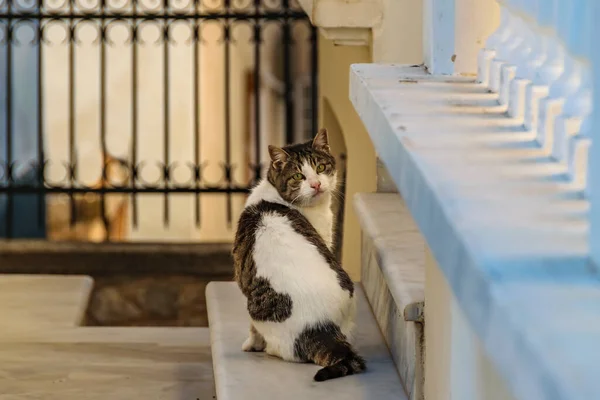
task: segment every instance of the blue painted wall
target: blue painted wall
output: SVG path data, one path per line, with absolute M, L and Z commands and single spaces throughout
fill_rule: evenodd
M 9 43 L 0 44 L 0 161 L 5 165 L 7 158 L 7 122 L 12 127 L 12 153 L 14 161 L 18 161 L 20 165 L 38 163 L 38 147 L 44 145 L 38 141 L 38 72 L 39 68 L 38 49 L 38 44 L 31 44 L 32 25 L 20 24 L 18 28 L 14 30 L 14 36 L 22 42 L 11 44 L 12 63 L 8 66 L 8 59 Z M 10 236 L 20 238 L 41 238 L 45 237 L 44 214 L 43 198 L 37 195 L 28 194 L 12 195 L 12 207 L 9 207 L 8 195 L 0 193 L 0 237 Z M 35 167 L 29 166 L 25 168 L 19 167 L 13 176 L 17 183 L 40 184 Z M 12 91 L 12 112 L 9 116 L 7 110 L 8 100 L 8 87 L 10 83 Z M 12 216 L 12 232 L 7 232 L 7 217 L 10 212 Z M 7 75 L 10 67 L 12 75 L 11 82 L 7 82 Z M 6 21 L 0 21 L 0 29 L 5 29 Z M 0 184 L 6 185 L 7 180 L 5 175 Z
M 591 201 L 591 220 L 590 246 L 593 259 L 597 267 L 600 266 L 600 46 L 596 45 L 591 46 L 591 57 L 593 72 L 594 111 L 592 115 L 592 132 L 591 132 L 593 143 L 590 151 L 588 171 L 590 181 Z M 600 17 L 600 2 L 595 1 L 591 3 L 593 9 L 592 20 L 596 22 L 593 24 L 591 37 L 597 39 L 600 34 L 600 25 L 597 21 Z

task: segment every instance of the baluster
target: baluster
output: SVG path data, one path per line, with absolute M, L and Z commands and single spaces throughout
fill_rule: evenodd
M 538 132 L 538 119 L 540 107 L 540 101 L 544 98 L 548 97 L 550 85 L 558 79 L 563 72 L 564 54 L 562 47 L 558 41 L 556 27 L 561 16 L 558 12 L 558 0 L 542 0 L 538 0 L 537 15 L 538 29 L 540 36 L 540 40 L 543 62 L 537 69 L 534 65 L 532 73 L 533 78 L 531 84 L 526 87 L 525 94 L 525 101 L 524 118 L 525 128 L 529 131 Z
M 484 49 L 481 49 L 478 55 L 478 62 L 477 81 L 485 87 L 490 88 L 490 74 L 491 62 L 497 55 L 497 50 L 500 46 L 504 45 L 511 35 L 510 20 L 510 13 L 502 0 L 497 0 L 500 6 L 500 26 L 487 38 Z
M 592 141 L 591 112 L 582 121 L 580 125 L 580 131 L 569 139 L 568 148 L 568 174 L 575 190 L 582 190 L 584 195 L 589 199 L 590 193 L 589 164 L 589 158 Z
M 515 39 L 511 44 L 511 46 L 506 48 L 506 52 L 502 57 L 505 62 L 501 67 L 500 72 L 500 81 L 499 96 L 498 100 L 501 105 L 507 105 L 509 101 L 509 91 L 511 83 L 516 74 L 517 68 L 517 63 L 526 57 L 531 51 L 533 36 L 530 27 L 530 19 L 526 12 L 526 4 L 528 0 L 511 0 L 510 6 L 513 11 L 515 26 Z
M 493 92 L 499 92 L 501 80 L 501 68 L 507 61 L 509 55 L 512 50 L 519 45 L 522 38 L 517 31 L 518 22 L 510 3 L 514 2 L 516 0 L 503 0 L 499 2 L 501 5 L 505 21 L 505 27 L 503 30 L 502 34 L 499 38 L 503 39 L 496 42 L 497 46 L 495 52 L 494 58 L 491 60 L 489 70 L 489 89 Z
M 556 118 L 562 113 L 564 103 L 566 98 L 577 91 L 580 85 L 580 74 L 573 58 L 566 49 L 566 44 L 572 31 L 577 32 L 579 28 L 577 21 L 575 19 L 575 9 L 576 3 L 572 0 L 558 0 L 557 35 L 561 48 L 559 51 L 563 53 L 563 71 L 558 79 L 550 85 L 548 97 L 542 100 L 540 104 L 538 119 L 539 123 L 537 132 L 538 136 L 538 141 L 542 147 L 549 149 L 553 149 L 554 135 L 554 126 Z
M 582 125 L 592 111 L 592 81 L 590 60 L 591 50 L 591 12 L 592 0 L 572 0 L 574 8 L 573 20 L 575 21 L 568 37 L 566 44 L 569 52 L 573 58 L 574 74 L 579 83 L 578 89 L 565 98 L 562 114 L 556 119 L 554 127 L 553 157 L 562 163 L 567 165 L 569 176 L 577 188 L 584 188 L 587 174 L 587 154 L 589 146 L 589 123 Z
M 525 0 L 521 6 L 522 18 L 526 25 L 525 31 L 526 37 L 524 41 L 517 51 L 517 56 L 515 60 L 515 75 L 508 88 L 508 112 L 509 116 L 520 119 L 524 117 L 524 106 L 527 86 L 532 82 L 535 72 L 545 61 L 545 52 L 543 51 L 541 33 L 536 20 L 538 5 L 538 0 Z

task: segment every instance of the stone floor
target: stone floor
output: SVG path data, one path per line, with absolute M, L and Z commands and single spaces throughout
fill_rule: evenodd
M 142 399 L 173 400 L 196 400 L 213 399 L 215 395 L 209 332 L 207 328 L 163 327 L 81 327 L 93 283 L 90 278 L 76 276 L 0 275 L 0 313 L 4 316 L 0 321 L 0 400 L 40 399 L 47 400 L 121 400 Z
M 0 343 L 0 399 L 5 400 L 19 399 L 68 400 L 118 400 L 145 399 L 168 400 L 202 400 L 215 398 L 210 348 L 207 332 L 190 332 L 188 342 L 193 339 L 193 344 L 185 343 L 180 334 L 171 330 L 187 328 L 88 328 L 100 330 L 115 329 L 122 331 L 113 331 L 111 340 L 104 335 L 91 342 L 45 343 Z M 140 336 L 138 329 L 150 329 L 148 341 L 131 342 L 133 338 Z M 178 343 L 165 344 L 164 339 L 169 336 L 180 339 Z

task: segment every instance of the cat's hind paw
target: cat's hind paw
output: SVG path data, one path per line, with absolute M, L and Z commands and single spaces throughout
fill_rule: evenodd
M 242 350 L 245 352 L 260 352 L 264 351 L 266 346 L 263 340 L 255 340 L 255 338 L 251 336 L 245 340 L 245 341 L 242 346 Z

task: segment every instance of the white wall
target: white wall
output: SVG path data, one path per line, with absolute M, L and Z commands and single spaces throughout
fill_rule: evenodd
M 425 321 L 425 399 L 430 400 L 515 400 L 506 384 L 486 354 L 478 337 L 472 329 L 453 295 L 449 286 L 428 247 L 426 253 Z
M 381 0 L 383 9 L 383 19 L 378 27 L 373 28 L 372 41 L 373 62 L 380 63 L 422 64 L 423 60 L 423 0 Z

